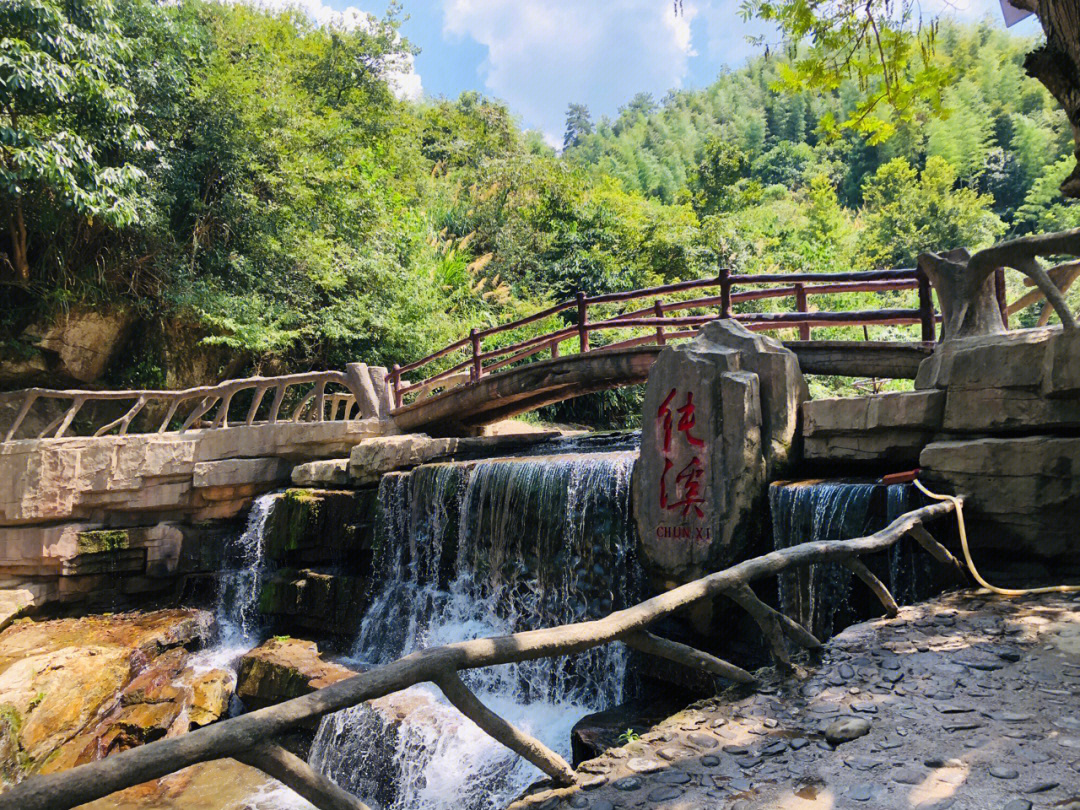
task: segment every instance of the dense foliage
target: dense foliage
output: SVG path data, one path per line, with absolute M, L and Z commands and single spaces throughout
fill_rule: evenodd
M 455 100 L 403 101 L 392 96 L 387 76 L 412 47 L 399 37 L 397 11 L 354 28 L 318 27 L 298 12 L 278 14 L 203 0 L 7 0 L 0 8 L 0 278 L 6 302 L 0 324 L 11 337 L 62 306 L 128 307 L 145 323 L 178 322 L 197 325 L 203 346 L 221 346 L 255 370 L 339 366 L 354 358 L 380 364 L 409 361 L 475 327 L 509 320 L 582 290 L 618 290 L 713 274 L 721 261 L 740 271 L 829 270 L 909 265 L 920 250 L 984 245 L 1003 235 L 1080 225 L 1080 209 L 1055 193 L 1072 148 L 1064 116 L 1040 85 L 1024 76 L 1019 63 L 1029 45 L 987 25 L 938 31 L 934 68 L 955 77 L 943 97 L 944 117 L 919 100 L 883 143 L 851 129 L 826 138 L 831 122 L 846 120 L 866 99 L 856 80 L 811 93 L 783 88 L 784 62 L 762 58 L 699 91 L 673 92 L 659 104 L 645 94 L 631 99 L 616 119 L 593 121 L 583 105 L 570 105 L 562 156 L 533 133 L 521 131 L 504 105 L 471 92 Z M 160 381 L 162 358 L 132 354 L 112 374 L 112 383 Z M 619 411 L 617 394 L 602 406 Z

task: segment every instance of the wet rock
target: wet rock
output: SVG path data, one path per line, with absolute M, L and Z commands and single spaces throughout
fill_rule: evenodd
M 871 727 L 870 721 L 863 718 L 845 717 L 835 721 L 828 726 L 825 731 L 825 739 L 833 745 L 839 745 L 856 739 L 868 733 Z
M 1008 802 L 1003 806 L 1003 810 L 1030 810 L 1033 806 L 1032 802 L 1025 799 L 1014 799 Z
M 187 714 L 192 726 L 204 726 L 216 721 L 227 713 L 231 696 L 235 690 L 235 675 L 230 670 L 214 669 L 197 674 L 188 668 L 182 675 L 183 680 L 191 687 L 191 698 Z
M 353 676 L 355 672 L 337 664 L 323 661 L 314 642 L 288 638 L 273 638 L 242 656 L 237 680 L 236 694 L 251 709 L 261 708 L 312 692 L 319 688 Z
M 660 699 L 656 700 L 635 700 L 607 710 L 587 715 L 577 722 L 571 730 L 572 763 L 575 767 L 582 762 L 601 756 L 606 750 L 620 746 L 624 741 L 619 739 L 628 731 L 643 732 L 684 707 L 685 701 Z
M 612 787 L 620 791 L 627 792 L 639 790 L 642 786 L 642 780 L 638 777 L 633 776 L 623 778 L 612 783 Z

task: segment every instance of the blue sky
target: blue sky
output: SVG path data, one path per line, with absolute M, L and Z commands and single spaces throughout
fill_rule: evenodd
M 465 90 L 477 90 L 506 101 L 523 126 L 542 131 L 552 144 L 561 142 L 565 111 L 570 102 L 586 103 L 595 117 L 614 114 L 637 92 L 650 92 L 659 100 L 669 89 L 706 86 L 722 69 L 739 67 L 758 50 L 747 42 L 747 35 L 770 33 L 758 23 L 744 23 L 738 13 L 739 0 L 684 0 L 684 14 L 675 15 L 671 0 L 402 0 L 408 19 L 401 31 L 421 52 L 414 61 L 413 74 L 401 83 L 403 94 L 455 97 Z M 986 16 L 1001 25 L 1000 0 L 926 0 L 924 10 L 934 5 L 955 17 L 974 19 Z M 382 12 L 382 0 L 298 0 L 318 20 L 336 12 Z M 1038 34 L 1034 17 L 1014 27 L 1017 33 Z

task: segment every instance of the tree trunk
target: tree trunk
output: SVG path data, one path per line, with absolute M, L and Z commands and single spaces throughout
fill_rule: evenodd
M 12 247 L 11 262 L 18 278 L 23 282 L 29 282 L 30 273 L 27 255 L 27 231 L 23 214 L 22 200 L 17 198 L 14 211 L 9 217 L 9 228 Z
M 1073 131 L 1077 164 L 1061 186 L 1062 194 L 1067 197 L 1080 197 L 1080 4 L 1075 0 L 1012 0 L 1013 5 L 1033 12 L 1039 17 L 1047 42 L 1027 55 L 1024 66 L 1028 74 L 1042 83 L 1063 107 Z

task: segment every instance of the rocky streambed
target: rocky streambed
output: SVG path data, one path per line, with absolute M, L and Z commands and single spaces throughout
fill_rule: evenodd
M 18 620 L 0 634 L 0 774 L 7 785 L 31 775 L 61 770 L 215 721 L 227 711 L 235 680 L 232 671 L 199 665 L 192 652 L 205 645 L 213 628 L 212 616 L 200 610 L 163 610 L 149 612 L 42 621 Z

